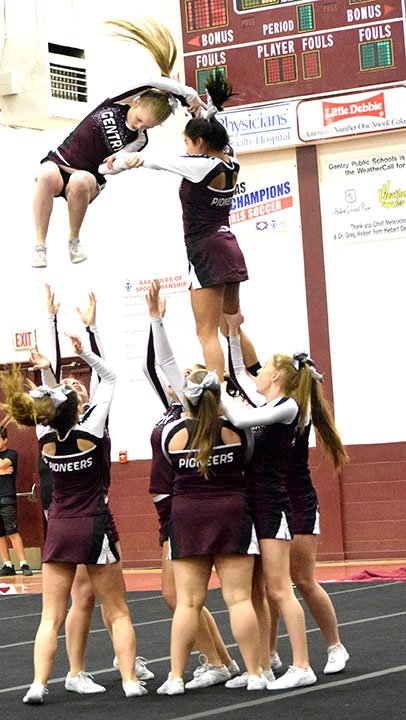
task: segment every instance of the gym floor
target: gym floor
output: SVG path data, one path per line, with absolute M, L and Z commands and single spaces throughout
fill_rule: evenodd
M 404 720 L 406 713 L 405 687 L 406 682 L 406 561 L 330 564 L 318 565 L 317 576 L 331 596 L 337 612 L 341 637 L 351 656 L 344 672 L 324 677 L 325 647 L 320 632 L 306 610 L 309 648 L 312 666 L 318 677 L 317 685 L 291 691 L 265 691 L 248 693 L 244 690 L 230 690 L 220 686 L 186 692 L 183 696 L 158 696 L 155 690 L 165 679 L 169 670 L 169 647 L 171 616 L 159 593 L 160 575 L 159 570 L 125 571 L 129 603 L 137 636 L 137 653 L 148 658 L 148 666 L 155 674 L 155 678 L 146 682 L 150 695 L 126 700 L 121 687 L 118 671 L 112 668 L 113 652 L 110 640 L 101 620 L 100 608 L 96 606 L 87 651 L 87 669 L 108 691 L 99 695 L 80 695 L 64 690 L 64 681 L 67 669 L 64 635 L 60 633 L 58 650 L 49 685 L 49 693 L 42 706 L 27 706 L 22 703 L 22 698 L 32 679 L 34 638 L 41 614 L 41 574 L 36 572 L 32 577 L 17 576 L 0 580 L 15 587 L 17 594 L 2 594 L 0 602 L 0 707 L 7 720 L 41 716 L 42 720 L 55 720 L 56 715 L 65 720 L 76 720 L 84 716 L 89 720 L 109 720 L 136 716 L 138 720 L 191 720 L 207 718 L 231 718 L 235 720 L 261 720 L 267 712 L 294 720 L 332 719 L 371 720 L 387 715 L 392 720 Z M 228 617 L 214 573 L 206 604 L 213 613 L 232 657 L 240 663 L 241 659 L 230 632 Z M 289 641 L 281 624 L 278 650 L 286 670 L 290 660 Z M 197 656 L 193 653 L 188 668 L 188 680 L 197 664 Z

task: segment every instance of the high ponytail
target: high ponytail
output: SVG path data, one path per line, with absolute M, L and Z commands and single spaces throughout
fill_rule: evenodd
M 223 73 L 217 72 L 211 72 L 208 76 L 205 82 L 206 93 L 207 93 L 216 109 L 220 112 L 230 97 L 236 94 L 232 92 L 233 87 L 226 78 Z
M 177 55 L 177 48 L 173 37 L 168 28 L 164 25 L 151 18 L 146 18 L 136 24 L 124 19 L 110 20 L 104 23 L 115 28 L 113 35 L 127 39 L 136 42 L 143 47 L 152 55 L 160 70 L 162 76 L 170 78 Z
M 321 380 L 322 376 L 316 371 L 313 361 L 304 353 L 298 353 L 292 357 L 285 355 L 273 355 L 273 363 L 276 369 L 283 374 L 283 391 L 286 396 L 294 398 L 299 408 L 299 416 L 297 426 L 299 434 L 303 432 L 306 419 L 310 408 L 311 419 L 317 438 L 330 458 L 336 470 L 339 471 L 348 460 L 348 455 L 336 427 L 332 411 L 324 395 Z
M 215 118 L 215 114 L 223 109 L 224 105 L 233 94 L 232 90 L 232 86 L 220 72 L 212 73 L 208 75 L 205 83 L 207 98 L 207 110 L 203 112 L 203 117 L 190 120 L 185 127 L 185 135 L 195 142 L 201 137 L 209 150 L 222 151 L 226 151 L 229 144 L 229 136 L 224 126 Z
M 19 425 L 28 426 L 34 426 L 38 423 L 43 422 L 49 424 L 55 415 L 55 410 L 49 398 L 34 399 L 27 390 L 34 388 L 36 386 L 29 381 L 25 381 L 21 373 L 18 365 L 12 365 L 9 370 L 4 370 L 0 372 L 0 389 L 4 396 L 4 401 L 0 405 L 2 409 L 6 410 L 8 422 L 13 421 Z
M 0 389 L 4 396 L 4 402 L 0 404 L 0 408 L 6 410 L 7 422 L 13 421 L 22 426 L 48 425 L 56 430 L 60 436 L 65 435 L 77 420 L 78 410 L 78 396 L 74 390 L 65 386 L 59 386 L 55 390 L 44 386 L 37 388 L 35 384 L 25 379 L 21 373 L 19 366 L 13 364 L 10 369 L 0 372 Z M 62 394 L 63 402 L 59 402 Z M 56 395 L 59 388 L 57 401 Z
M 188 448 L 197 450 L 197 459 L 199 463 L 198 471 L 202 475 L 207 478 L 208 474 L 210 457 L 213 448 L 218 440 L 220 429 L 219 407 L 220 405 L 220 385 L 215 374 L 215 379 L 210 380 L 208 385 L 204 388 L 204 381 L 213 374 L 204 369 L 195 371 L 188 376 L 186 385 L 184 389 L 185 395 L 185 402 L 190 416 L 196 420 L 191 436 L 188 443 Z M 193 403 L 188 395 L 188 386 L 191 382 L 197 390 L 197 385 L 203 385 L 198 393 L 198 396 Z
M 330 457 L 336 470 L 340 471 L 344 465 L 349 459 L 346 449 L 342 442 L 334 420 L 332 411 L 323 393 L 321 385 L 319 381 L 313 380 L 311 388 L 311 412 L 312 422 L 316 432 L 317 437 Z

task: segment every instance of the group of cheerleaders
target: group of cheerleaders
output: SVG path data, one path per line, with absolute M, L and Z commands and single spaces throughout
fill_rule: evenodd
M 153 281 L 147 293 L 151 332 L 143 371 L 164 405 L 164 413 L 153 429 L 150 492 L 158 514 L 163 551 L 162 596 L 173 612 L 170 672 L 157 694 L 174 695 L 224 682 L 226 687 L 273 691 L 312 685 L 317 679 L 309 663 L 304 613 L 291 584 L 296 584 L 328 645 L 325 674 L 343 671 L 349 656 L 339 637 L 336 616 L 330 598 L 316 580 L 314 572 L 319 521 L 317 497 L 310 476 L 308 460 L 311 425 L 337 471 L 348 459 L 322 391 L 322 378 L 308 354 L 274 355 L 261 367 L 252 344 L 241 329 L 243 318 L 239 310 L 239 283 L 248 277 L 243 255 L 227 222 L 239 169 L 223 126 L 215 116 L 232 92 L 223 75 L 207 78 L 207 104 L 203 104 L 194 90 L 168 79 L 177 51 L 168 31 L 152 21 L 138 25 L 118 20 L 115 32 L 144 45 L 154 56 L 165 77 L 101 103 L 41 165 L 34 204 L 38 238 L 33 266 L 46 267 L 45 239 L 54 197 L 61 195 L 67 199 L 70 225 L 69 247 L 72 263 L 87 259 L 78 236 L 87 207 L 105 183 L 105 175 L 141 166 L 179 173 L 186 248 L 189 262 L 191 302 L 205 364 L 181 370 L 175 361 L 163 324 L 165 305 L 159 295 L 159 283 Z M 8 419 L 24 426 L 35 426 L 40 447 L 43 480 L 50 476 L 52 489 L 42 567 L 43 611 L 35 641 L 33 682 L 22 700 L 37 705 L 44 701 L 56 650 L 58 633 L 65 620 L 70 667 L 65 689 L 88 694 L 105 692 L 85 670 L 84 653 L 96 595 L 101 601 L 103 620 L 109 633 L 126 698 L 148 694 L 144 682 L 154 675 L 136 654 L 135 636 L 126 599 L 118 534 L 108 503 L 110 463 L 108 420 L 116 376 L 104 359 L 96 324 L 96 300 L 91 293 L 87 310 L 79 312 L 90 336 L 90 350 L 79 337 L 70 334 L 73 350 L 91 367 L 91 392 L 75 378 L 62 378 L 57 325 L 58 306 L 48 285 L 47 300 L 53 346 L 48 357 L 33 349 L 31 362 L 42 373 L 42 385 L 27 387 L 18 367 L 0 373 L 0 386 Z M 194 115 L 185 126 L 186 155 L 168 160 L 145 160 L 139 152 L 147 142 L 146 130 L 167 118 L 179 99 Z M 204 603 L 213 566 L 216 570 L 230 617 L 231 629 L 245 666 L 242 672 L 227 651 L 214 620 Z M 277 649 L 278 616 L 283 616 L 291 645 L 292 663 L 284 673 Z M 185 686 L 184 675 L 193 646 L 200 652 L 200 665 Z M 224 382 L 225 361 L 218 328 L 228 337 L 228 381 Z

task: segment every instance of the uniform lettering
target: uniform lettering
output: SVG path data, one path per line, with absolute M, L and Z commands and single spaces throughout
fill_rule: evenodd
M 209 460 L 209 466 L 213 465 L 214 466 L 222 465 L 232 463 L 234 458 L 234 453 L 232 451 L 225 453 L 221 453 L 217 455 L 212 456 Z M 201 463 L 196 457 L 192 456 L 188 457 L 182 458 L 179 461 L 179 469 L 183 468 L 188 469 L 195 469 L 199 467 Z
M 232 201 L 232 197 L 228 198 L 213 198 L 211 202 L 212 207 L 213 206 L 224 206 L 231 205 Z
M 103 125 L 110 147 L 114 150 L 118 150 L 123 147 L 123 143 L 117 127 L 116 121 L 114 115 L 112 111 L 106 111 L 102 113 L 101 117 Z
M 92 457 L 74 461 L 65 462 L 49 460 L 49 465 L 50 469 L 54 472 L 69 472 L 83 470 L 87 468 L 92 466 Z

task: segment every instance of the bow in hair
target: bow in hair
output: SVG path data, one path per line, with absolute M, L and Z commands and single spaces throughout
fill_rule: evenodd
M 206 91 L 206 109 L 202 110 L 202 117 L 208 121 L 213 117 L 219 112 L 218 108 L 215 105 L 210 94 L 209 94 L 207 90 Z
M 292 364 L 294 368 L 299 372 L 305 364 L 309 366 L 313 379 L 323 382 L 323 375 L 319 373 L 316 369 L 314 362 L 307 352 L 304 351 L 294 352 L 292 359 Z
M 213 390 L 220 387 L 220 385 L 216 371 L 208 371 L 206 375 L 201 383 L 195 383 L 187 378 L 184 388 L 184 394 L 193 405 L 197 405 L 198 402 L 205 389 L 209 389 Z
M 44 397 L 49 396 L 55 408 L 56 408 L 62 404 L 67 400 L 67 396 L 62 386 L 58 386 L 54 388 L 50 388 L 49 386 L 45 385 L 41 385 L 34 389 L 29 392 L 30 396 L 36 399 Z

